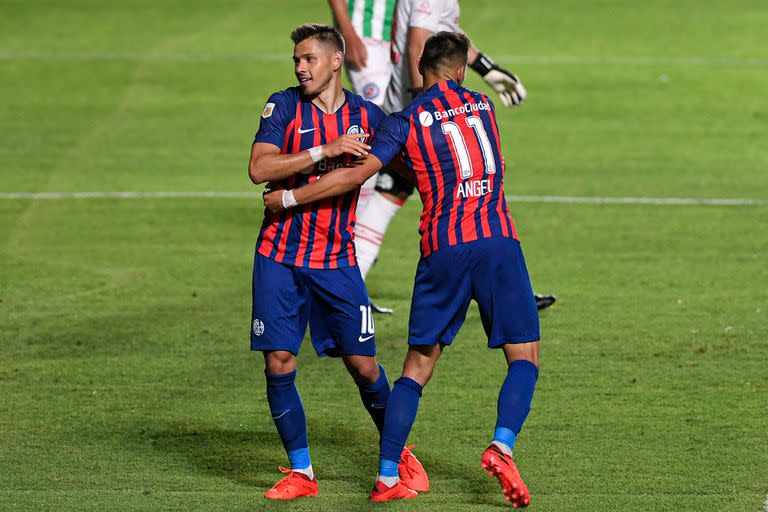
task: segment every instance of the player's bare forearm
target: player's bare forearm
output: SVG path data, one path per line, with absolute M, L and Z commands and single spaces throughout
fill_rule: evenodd
M 524 101 L 527 96 L 526 89 L 518 77 L 509 71 L 497 65 L 488 55 L 484 55 L 476 46 L 470 42 L 470 46 L 468 52 L 468 60 L 469 68 L 478 73 L 483 79 L 488 84 L 498 93 L 503 104 L 508 107 L 513 107 L 518 106 Z
M 338 28 L 344 38 L 346 45 L 345 58 L 348 68 L 352 70 L 360 70 L 366 66 L 367 58 L 367 50 L 359 35 L 355 31 L 345 0 L 329 0 L 329 4 L 333 13 Z
M 334 16 L 336 22 L 339 29 L 345 37 L 350 32 L 354 32 L 349 13 L 345 0 L 329 0 L 328 2 Z
M 305 204 L 343 194 L 361 186 L 367 179 L 382 168 L 382 163 L 378 158 L 369 154 L 365 159 L 350 168 L 338 168 L 322 176 L 322 178 L 300 188 L 290 191 L 293 195 L 294 205 Z M 263 197 L 265 205 L 270 211 L 276 212 L 284 209 L 283 196 L 283 190 L 266 191 Z
M 250 179 L 256 184 L 274 181 L 279 181 L 298 173 L 314 165 L 310 152 L 307 150 L 292 154 L 281 154 L 279 148 L 267 143 L 254 143 L 252 147 L 248 170 Z
M 294 191 L 294 196 L 298 204 L 306 204 L 330 197 L 334 197 L 343 194 L 361 186 L 365 181 L 382 168 L 382 163 L 376 156 L 368 154 L 365 159 L 349 168 L 337 168 L 316 181 Z
M 364 156 L 371 147 L 363 142 L 370 134 L 344 134 L 329 143 L 296 153 L 290 154 L 281 154 L 280 148 L 268 143 L 253 143 L 249 165 L 249 175 L 252 181 L 256 184 L 279 181 L 312 167 L 319 160 L 325 158 L 335 158 L 343 154 L 350 154 L 354 156 Z
M 480 52 L 479 51 L 474 45 L 475 44 L 470 43 L 470 46 L 468 52 L 468 62 L 471 63 L 475 61 L 475 60 L 478 56 Z
M 407 54 L 408 61 L 407 64 L 409 68 L 411 82 L 410 87 L 411 90 L 420 90 L 423 86 L 423 78 L 418 68 L 419 59 L 423 51 L 425 42 L 434 32 L 420 27 L 410 27 L 408 31 Z

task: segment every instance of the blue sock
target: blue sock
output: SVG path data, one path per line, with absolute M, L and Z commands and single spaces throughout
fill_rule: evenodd
M 368 412 L 381 435 L 383 430 L 386 407 L 391 393 L 389 383 L 384 368 L 379 364 L 380 373 L 379 377 L 374 383 L 366 385 L 359 386 L 359 392 L 364 406 Z
M 306 469 L 310 464 L 305 413 L 302 402 L 295 384 L 296 370 L 288 374 L 274 375 L 265 371 L 267 387 L 267 396 L 272 416 L 284 447 L 289 456 L 291 464 L 291 469 Z
M 398 477 L 398 471 L 399 461 L 392 461 L 384 459 L 380 459 L 379 472 L 379 476 L 384 477 Z
M 422 386 L 412 379 L 405 377 L 400 377 L 394 384 L 386 410 L 383 432 L 381 438 L 380 465 L 379 475 L 384 476 L 397 476 L 397 466 L 404 446 L 416 417 L 419 401 L 422 394 Z M 394 463 L 394 475 L 392 468 Z
M 494 440 L 513 448 L 517 437 L 529 412 L 538 375 L 538 368 L 532 362 L 525 360 L 516 360 L 509 365 L 508 372 L 500 391 L 498 401 L 498 415 L 496 427 L 494 434 Z
M 288 452 L 291 469 L 304 469 L 308 468 L 311 464 L 310 456 L 308 448 L 302 448 Z

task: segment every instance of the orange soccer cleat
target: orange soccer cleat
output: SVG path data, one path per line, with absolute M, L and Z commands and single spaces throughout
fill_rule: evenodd
M 398 474 L 401 481 L 410 489 L 419 492 L 425 492 L 429 490 L 430 486 L 428 477 L 420 461 L 415 457 L 411 451 L 415 445 L 411 445 L 404 448 L 402 452 L 398 467 Z
M 373 502 L 381 502 L 399 499 L 410 499 L 419 497 L 416 491 L 409 489 L 400 479 L 393 486 L 387 487 L 383 482 L 379 481 L 376 482 L 369 496 L 369 500 Z
M 530 495 L 528 490 L 520 475 L 518 470 L 511 456 L 504 454 L 496 445 L 491 445 L 484 452 L 481 459 L 481 467 L 488 472 L 489 476 L 496 476 L 501 485 L 504 496 L 515 508 L 528 506 L 530 503 Z
M 305 496 L 317 496 L 319 487 L 316 478 L 311 479 L 305 474 L 282 467 L 279 468 L 282 473 L 287 473 L 288 475 L 280 480 L 264 494 L 265 498 L 276 500 L 289 500 Z

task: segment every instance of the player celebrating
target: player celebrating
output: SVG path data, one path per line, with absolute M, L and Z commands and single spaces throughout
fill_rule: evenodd
M 409 347 L 402 376 L 396 381 L 388 405 L 382 437 L 379 476 L 369 499 L 376 501 L 418 497 L 398 476 L 398 458 L 415 419 L 420 396 L 444 347 L 451 344 L 463 322 L 470 300 L 477 301 L 490 348 L 502 348 L 509 367 L 498 397 L 498 415 L 493 440 L 481 457 L 481 466 L 499 479 L 504 496 L 516 507 L 528 506 L 531 497 L 512 459 L 512 448 L 528 414 L 538 374 L 539 354 L 539 322 L 530 282 L 513 222 L 509 215 L 503 191 L 504 170 L 494 107 L 485 95 L 462 88 L 470 41 L 462 34 L 441 32 L 428 38 L 418 66 L 424 77 L 424 91 L 403 112 L 390 115 L 379 128 L 368 157 L 351 171 L 332 172 L 316 183 L 295 191 L 285 190 L 265 196 L 265 204 L 276 211 L 295 203 L 306 204 L 350 191 L 399 154 L 406 167 L 414 174 L 423 204 L 420 227 L 422 255 L 415 278 L 409 326 Z
M 296 385 L 296 356 L 309 322 L 313 346 L 320 356 L 342 357 L 346 367 L 358 386 L 363 403 L 381 433 L 390 388 L 384 369 L 375 360 L 374 327 L 367 293 L 356 263 L 353 243 L 354 215 L 358 190 L 349 190 L 345 194 L 279 215 L 267 212 L 257 240 L 254 264 L 251 349 L 264 352 L 268 400 L 273 419 L 290 461 L 290 469 L 280 469 L 287 475 L 266 492 L 265 497 L 272 499 L 289 499 L 318 494 L 318 486 L 310 460 L 304 409 Z M 361 141 L 374 131 L 384 115 L 379 108 L 342 88 L 340 75 L 343 62 L 344 43 L 339 31 L 326 25 L 303 25 L 293 31 L 295 74 L 300 86 L 272 94 L 264 108 L 260 126 L 251 150 L 249 174 L 254 183 L 270 182 L 272 190 L 286 187 L 299 188 L 313 182 L 332 169 L 349 165 L 355 157 L 365 155 L 370 147 Z M 403 453 L 403 475 L 417 487 L 428 488 L 426 474 L 407 448 Z

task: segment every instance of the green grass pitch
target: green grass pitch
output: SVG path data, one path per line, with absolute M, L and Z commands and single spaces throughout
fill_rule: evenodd
M 463 1 L 462 25 L 479 47 L 522 76 L 530 95 L 522 109 L 499 111 L 509 194 L 599 197 L 753 198 L 763 203 L 743 206 L 511 203 L 535 288 L 559 295 L 559 303 L 542 314 L 542 370 L 531 414 L 518 441 L 517 458 L 533 495 L 532 511 L 760 511 L 768 493 L 768 106 L 768 5 L 763 1 Z M 376 471 L 377 435 L 339 361 L 318 359 L 307 345 L 300 354 L 298 383 L 306 407 L 313 460 L 322 488 L 318 499 L 269 504 L 261 497 L 286 461 L 267 409 L 261 356 L 248 350 L 251 252 L 263 212 L 259 199 L 242 198 L 0 200 L 0 511 L 98 511 L 201 510 L 339 511 L 358 510 L 481 511 L 505 508 L 497 483 L 479 469 L 479 457 L 493 434 L 496 393 L 505 372 L 500 352 L 486 350 L 478 314 L 473 308 L 454 346 L 447 350 L 424 396 L 412 436 L 434 486 L 417 501 L 372 506 L 365 501 Z M 0 18 L 0 193 L 110 191 L 259 191 L 246 178 L 246 159 L 267 94 L 294 84 L 287 32 L 301 22 L 330 20 L 325 1 L 71 1 L 4 0 Z M 396 218 L 368 285 L 376 300 L 397 309 L 395 316 L 376 318 L 380 358 L 394 379 L 404 355 L 411 284 L 418 256 L 415 199 Z M 483 87 L 473 75 L 468 85 Z

